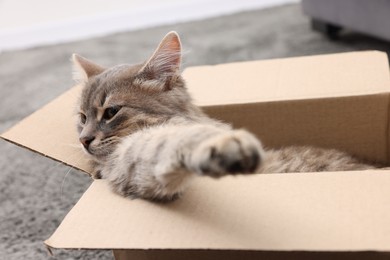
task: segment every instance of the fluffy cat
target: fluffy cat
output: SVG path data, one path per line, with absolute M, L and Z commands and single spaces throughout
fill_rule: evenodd
M 162 201 L 169 201 L 178 197 L 195 175 L 217 177 L 235 174 L 250 174 L 256 172 L 306 172 L 372 169 L 374 166 L 362 163 L 343 152 L 310 147 L 289 147 L 279 150 L 264 151 L 260 142 L 254 135 L 245 130 L 234 130 L 228 125 L 212 119 L 207 116 L 193 104 L 180 74 L 181 54 L 181 45 L 179 37 L 174 31 L 165 36 L 152 56 L 145 63 L 133 65 L 120 65 L 109 68 L 105 68 L 75 54 L 72 58 L 77 73 L 76 78 L 84 85 L 80 101 L 78 129 L 80 141 L 84 149 L 93 159 L 96 176 L 107 179 L 115 192 L 127 197 L 134 197 Z

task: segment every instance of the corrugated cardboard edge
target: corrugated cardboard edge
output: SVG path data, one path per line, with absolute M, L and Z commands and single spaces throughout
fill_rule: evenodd
M 19 147 L 23 148 L 32 152 L 36 154 L 38 154 L 62 164 L 70 167 L 81 171 L 87 174 L 91 177 L 92 177 L 91 173 L 88 172 L 78 167 L 67 163 L 55 158 L 48 155 L 35 150 L 29 147 L 18 143 L 8 138 L 2 134 L 0 137 L 2 139 Z
M 390 94 L 389 92 L 388 98 L 388 102 L 389 106 L 388 105 L 387 127 L 388 125 L 387 131 L 388 135 L 386 136 L 387 140 L 387 159 L 389 163 L 390 161 Z M 386 57 L 388 67 L 390 66 L 390 61 L 387 53 L 383 53 Z M 387 72 L 388 83 L 389 81 L 390 83 L 390 69 L 388 69 Z M 390 85 L 389 87 L 389 91 L 390 93 Z M 377 52 L 382 53 L 382 52 L 377 51 Z
M 388 106 L 389 104 L 388 108 L 387 113 L 388 111 L 387 118 L 387 133 L 388 133 L 386 137 L 387 139 L 387 143 L 386 141 L 387 147 L 387 161 L 390 162 L 390 93 L 388 96 Z
M 252 259 L 280 259 L 303 260 L 313 260 L 311 259 L 321 260 L 338 259 L 343 260 L 348 259 L 365 259 L 369 260 L 374 259 L 389 259 L 389 254 L 380 252 L 372 251 L 339 252 L 337 251 L 319 251 L 315 252 L 311 251 L 255 251 L 247 250 L 243 251 L 237 250 L 206 250 L 208 249 L 200 250 L 172 250 L 168 249 L 162 250 L 155 249 L 157 250 L 113 250 L 113 253 L 116 260 L 127 260 L 131 259 L 144 260 L 163 260 L 194 259 L 210 260 L 221 259 L 235 260 Z

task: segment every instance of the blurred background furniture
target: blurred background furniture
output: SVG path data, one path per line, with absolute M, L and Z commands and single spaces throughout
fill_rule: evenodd
M 341 29 L 346 28 L 358 32 L 384 39 L 390 41 L 390 0 L 306 0 L 302 0 L 302 5 L 304 13 L 312 18 L 312 28 L 326 34 L 330 39 L 336 39 Z

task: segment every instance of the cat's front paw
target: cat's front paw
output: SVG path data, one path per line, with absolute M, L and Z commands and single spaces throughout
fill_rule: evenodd
M 191 164 L 197 173 L 214 177 L 219 177 L 230 174 L 242 174 L 255 172 L 258 168 L 263 158 L 264 153 L 261 145 L 257 138 L 252 134 L 244 130 L 236 130 L 231 132 L 214 137 L 201 143 L 193 152 L 191 158 Z

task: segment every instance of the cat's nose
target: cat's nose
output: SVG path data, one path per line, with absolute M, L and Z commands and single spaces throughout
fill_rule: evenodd
M 84 137 L 80 137 L 79 139 L 82 144 L 85 148 L 86 149 L 88 150 L 89 146 L 91 143 L 95 138 L 94 136 L 86 136 Z

